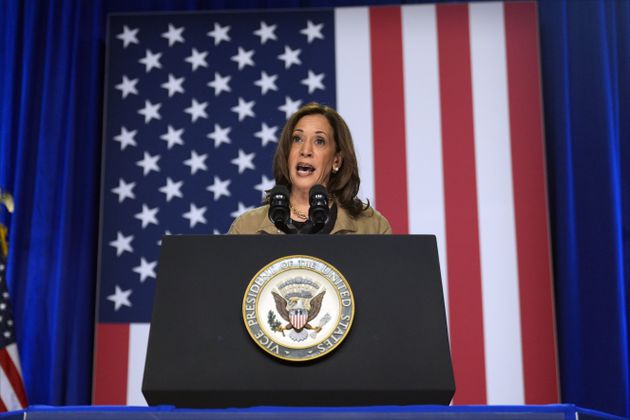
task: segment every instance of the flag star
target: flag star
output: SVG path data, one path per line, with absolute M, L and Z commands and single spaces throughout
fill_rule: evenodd
M 214 75 L 214 81 L 208 82 L 208 86 L 213 88 L 215 92 L 215 96 L 218 96 L 222 91 L 229 92 L 231 91 L 229 86 L 229 82 L 231 78 L 229 75 L 224 77 L 219 74 L 221 73 L 215 72 Z
M 168 132 L 160 136 L 160 139 L 167 141 L 167 148 L 170 149 L 176 144 L 183 145 L 184 143 L 181 137 L 184 132 L 183 128 L 176 130 L 169 124 L 167 128 Z
M 161 107 L 161 103 L 152 104 L 149 100 L 145 100 L 145 105 L 143 109 L 138 110 L 138 113 L 144 115 L 145 119 L 145 124 L 150 123 L 151 119 L 155 119 L 160 120 L 162 116 L 159 114 L 159 110 Z
M 122 290 L 117 284 L 115 287 L 115 293 L 111 295 L 107 296 L 107 300 L 112 301 L 115 306 L 115 311 L 117 311 L 123 306 L 131 307 L 132 305 L 129 299 L 130 294 L 131 296 L 132 290 L 130 289 L 126 290 Z
M 252 109 L 255 104 L 254 100 L 247 102 L 240 97 L 238 99 L 238 105 L 231 108 L 232 112 L 238 113 L 238 118 L 240 122 L 247 117 L 256 117 Z
M 293 50 L 288 46 L 285 45 L 284 53 L 278 56 L 280 60 L 284 61 L 285 65 L 285 69 L 290 68 L 292 64 L 299 65 L 302 63 L 299 57 L 302 49 L 297 49 Z
M 254 208 L 253 206 L 247 207 L 241 202 L 239 202 L 238 205 L 238 209 L 231 213 L 230 214 L 231 217 L 236 218 L 248 211 L 253 209 Z
M 162 236 L 166 236 L 171 235 L 171 232 L 168 230 L 166 230 Z M 157 241 L 157 245 L 160 246 L 162 245 L 162 238 L 161 238 Z
M 157 163 L 161 156 L 157 154 L 153 156 L 148 153 L 145 150 L 144 155 L 142 160 L 136 162 L 137 165 L 143 167 L 143 175 L 145 176 L 152 171 L 160 172 L 160 169 Z
M 134 182 L 127 183 L 120 177 L 118 187 L 112 188 L 112 192 L 118 195 L 118 203 L 124 202 L 125 198 L 135 199 L 135 194 L 133 193 L 133 189 L 136 183 Z
M 169 202 L 174 197 L 184 198 L 181 192 L 181 188 L 183 185 L 183 181 L 173 182 L 171 178 L 167 176 L 167 183 L 158 190 L 166 195 L 166 201 Z
M 161 84 L 161 87 L 168 90 L 168 96 L 171 97 L 176 93 L 185 93 L 184 89 L 183 89 L 182 85 L 185 79 L 184 77 L 179 78 L 175 78 L 172 74 L 169 73 L 168 78 L 168 82 Z
M 238 47 L 238 53 L 230 58 L 231 60 L 238 63 L 238 69 L 241 70 L 247 65 L 254 66 L 254 62 L 252 59 L 253 53 L 254 55 L 254 50 L 245 51 L 242 47 Z
M 139 29 L 137 28 L 131 29 L 125 25 L 123 27 L 123 32 L 118 34 L 116 38 L 123 41 L 123 47 L 126 48 L 130 43 L 139 44 L 137 36 Z
M 325 77 L 325 73 L 317 74 L 308 69 L 308 77 L 302 80 L 301 79 L 301 84 L 308 86 L 308 90 L 309 94 L 318 89 L 324 90 L 325 88 L 322 82 L 323 78 Z
M 155 269 L 157 265 L 157 261 L 147 262 L 142 256 L 141 258 L 140 265 L 133 268 L 133 271 L 140 274 L 140 282 L 144 282 L 147 278 L 151 277 L 152 278 L 156 278 Z
M 184 112 L 189 113 L 191 117 L 192 122 L 194 122 L 199 118 L 208 118 L 207 114 L 205 110 L 209 102 L 198 103 L 193 97 L 192 102 L 190 107 L 185 109 Z
M 142 204 L 142 211 L 134 215 L 135 218 L 141 220 L 143 229 L 147 227 L 150 224 L 154 224 L 159 225 L 156 215 L 159 210 L 158 206 L 154 208 L 149 208 L 146 204 Z
M 137 88 L 136 90 L 136 85 L 139 79 L 137 78 L 132 80 L 128 79 L 126 75 L 124 75 L 121 83 L 115 86 L 116 89 L 121 90 L 122 96 L 123 99 L 127 97 L 129 94 L 133 94 L 137 95 L 138 93 Z
M 191 174 L 195 174 L 198 170 L 202 170 L 207 171 L 207 167 L 205 161 L 207 158 L 207 154 L 198 155 L 194 150 L 191 153 L 191 158 L 183 162 L 185 165 L 190 166 L 191 170 Z
M 213 229 L 213 233 L 211 234 L 216 235 L 221 235 L 221 232 L 217 229 Z
M 276 132 L 278 127 L 277 126 L 271 127 L 267 126 L 265 122 L 262 122 L 261 130 L 255 133 L 254 136 L 260 138 L 262 142 L 263 147 L 270 143 L 277 142 Z
M 213 194 L 214 201 L 216 201 L 222 196 L 230 197 L 231 194 L 228 188 L 232 180 L 227 179 L 222 181 L 218 176 L 214 176 L 214 183 L 206 188 L 206 190 L 212 192 Z
M 148 74 L 153 68 L 162 68 L 160 61 L 159 61 L 162 55 L 162 53 L 153 54 L 151 50 L 147 48 L 145 57 L 139 60 L 139 62 L 145 65 L 145 70 Z
M 278 40 L 274 32 L 278 25 L 267 25 L 265 21 L 261 21 L 259 30 L 254 31 L 254 34 L 260 37 L 261 44 L 265 44 L 269 40 Z
M 279 75 L 269 75 L 264 71 L 262 71 L 260 79 L 259 79 L 253 83 L 261 88 L 261 94 L 264 95 L 270 90 L 274 90 L 277 91 L 278 89 L 275 82 Z
M 261 179 L 261 183 L 254 186 L 254 189 L 260 191 L 263 198 L 265 197 L 267 191 L 271 190 L 275 185 L 275 181 L 272 177 L 272 179 L 267 178 L 266 175 L 263 174 Z
M 190 203 L 190 210 L 182 215 L 182 217 L 188 219 L 190 223 L 190 228 L 192 228 L 198 223 L 207 224 L 207 221 L 204 215 L 208 207 L 203 207 L 197 208 L 194 203 Z
M 285 112 L 285 116 L 287 119 L 294 113 L 298 110 L 302 102 L 301 100 L 297 100 L 293 101 L 290 97 L 286 96 L 285 99 L 285 103 L 279 107 L 277 108 L 281 111 Z
M 311 20 L 307 20 L 307 27 L 301 30 L 300 33 L 306 36 L 309 44 L 315 39 L 324 39 L 324 37 L 321 31 L 322 31 L 324 24 L 322 23 L 318 24 L 314 24 Z
M 130 243 L 133 241 L 134 237 L 133 235 L 125 236 L 118 230 L 116 240 L 109 242 L 109 245 L 116 248 L 116 255 L 118 256 L 122 255 L 125 251 L 133 253 L 133 248 Z
M 195 71 L 199 67 L 209 67 L 206 61 L 206 57 L 208 53 L 207 51 L 200 52 L 193 48 L 190 56 L 184 59 L 192 65 L 192 71 Z
M 173 46 L 177 42 L 185 43 L 182 34 L 185 28 L 183 27 L 175 28 L 173 25 L 169 23 L 167 32 L 162 33 L 162 37 L 168 39 L 169 47 Z
M 214 131 L 207 134 L 207 138 L 214 140 L 214 147 L 217 148 L 223 143 L 229 144 L 232 142 L 228 136 L 231 130 L 231 127 L 222 128 L 219 124 L 214 124 Z
M 116 141 L 120 142 L 121 151 L 123 150 L 128 146 L 136 146 L 137 144 L 134 138 L 138 130 L 128 131 L 123 125 L 121 128 L 121 133 L 113 138 Z
M 207 33 L 208 36 L 214 38 L 214 44 L 215 46 L 219 44 L 223 41 L 229 42 L 231 39 L 228 33 L 231 27 L 227 25 L 222 27 L 221 25 L 215 22 L 213 30 Z
M 253 160 L 255 156 L 255 153 L 246 154 L 241 148 L 238 152 L 238 157 L 231 160 L 231 163 L 238 166 L 239 174 L 242 174 L 246 169 L 250 169 L 255 170 L 255 165 L 253 164 Z

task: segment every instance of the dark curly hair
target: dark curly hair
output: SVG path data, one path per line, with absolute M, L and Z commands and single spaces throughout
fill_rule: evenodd
M 280 136 L 273 160 L 273 171 L 276 183 L 291 188 L 288 164 L 289 155 L 292 144 L 293 131 L 299 120 L 304 116 L 316 114 L 322 115 L 326 118 L 333 129 L 336 151 L 342 157 L 342 165 L 337 173 L 331 173 L 327 187 L 328 192 L 333 194 L 339 206 L 345 209 L 354 217 L 358 216 L 361 212 L 366 210 L 370 207 L 369 202 L 364 203 L 357 198 L 360 184 L 358 165 L 351 134 L 346 123 L 336 110 L 328 106 L 312 102 L 305 105 L 291 116 L 286 123 Z

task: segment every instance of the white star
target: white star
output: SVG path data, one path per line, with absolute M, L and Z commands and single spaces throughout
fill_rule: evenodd
M 231 182 L 232 181 L 228 179 L 223 181 L 218 177 L 214 175 L 214 183 L 205 189 L 213 193 L 214 201 L 216 201 L 222 196 L 228 197 L 231 195 L 228 188 Z
M 267 40 L 278 40 L 274 32 L 278 25 L 267 25 L 265 21 L 261 21 L 259 30 L 254 31 L 254 34 L 260 37 L 261 44 L 265 44 Z
M 226 26 L 222 27 L 219 23 L 214 23 L 214 29 L 206 34 L 214 39 L 214 46 L 218 45 L 222 41 L 229 42 L 231 40 L 228 34 L 229 30 L 230 30 L 230 26 Z
M 293 50 L 288 46 L 285 45 L 285 52 L 277 57 L 281 60 L 285 62 L 285 69 L 290 68 L 292 64 L 298 65 L 302 64 L 299 58 L 300 52 L 301 54 L 301 49 L 297 49 Z
M 261 179 L 261 183 L 257 185 L 253 188 L 261 192 L 262 197 L 264 198 L 266 194 L 266 191 L 271 190 L 275 185 L 275 181 L 274 179 L 270 179 L 268 178 L 263 174 Z
M 255 156 L 255 153 L 246 154 L 241 148 L 238 152 L 238 157 L 231 160 L 231 163 L 238 166 L 239 174 L 243 173 L 246 169 L 250 169 L 254 170 L 256 166 L 252 163 Z
M 261 78 L 254 82 L 254 84 L 260 87 L 262 95 L 266 94 L 268 90 L 273 90 L 277 91 L 278 89 L 275 82 L 279 75 L 268 75 L 265 71 L 261 71 Z
M 150 224 L 154 224 L 159 225 L 156 215 L 159 210 L 159 207 L 151 208 L 142 203 L 142 211 L 134 215 L 135 218 L 141 220 L 143 229 Z
M 112 192 L 118 195 L 118 203 L 124 202 L 125 198 L 135 199 L 135 194 L 133 193 L 133 189 L 135 186 L 135 182 L 127 183 L 120 177 L 118 187 L 112 188 Z
M 167 126 L 168 132 L 159 137 L 167 142 L 167 148 L 170 149 L 176 144 L 183 145 L 184 143 L 181 137 L 184 132 L 183 128 L 176 130 L 170 125 Z
M 238 113 L 238 118 L 240 122 L 247 117 L 256 117 L 252 109 L 256 101 L 251 101 L 247 102 L 240 97 L 239 97 L 238 101 L 238 105 L 231 108 L 232 112 Z
M 326 74 L 322 73 L 317 75 L 309 69 L 308 72 L 308 77 L 302 80 L 301 79 L 301 83 L 308 86 L 308 90 L 309 94 L 318 89 L 324 90 L 325 88 L 322 81 Z
M 138 113 L 144 115 L 145 119 L 145 124 L 150 123 L 151 119 L 155 119 L 160 120 L 162 116 L 158 113 L 162 103 L 153 104 L 149 101 L 145 99 L 145 105 L 143 109 L 138 110 Z
M 119 256 L 126 251 L 132 253 L 133 253 L 133 249 L 131 243 L 135 237 L 133 235 L 125 236 L 118 230 L 116 240 L 109 242 L 109 245 L 116 248 L 116 255 Z
M 160 169 L 157 163 L 161 156 L 157 154 L 153 156 L 148 153 L 145 150 L 144 155 L 142 160 L 136 162 L 137 165 L 143 167 L 143 175 L 145 176 L 153 170 L 159 173 Z
M 113 138 L 116 142 L 117 141 L 121 143 L 121 150 L 124 150 L 128 146 L 136 146 L 137 144 L 134 138 L 138 130 L 128 131 L 123 125 L 121 128 L 121 133 Z
M 162 33 L 162 37 L 168 39 L 169 43 L 169 48 L 177 42 L 185 43 L 182 34 L 185 28 L 183 27 L 176 28 L 171 24 L 169 23 L 167 32 Z
M 231 127 L 222 128 L 219 124 L 214 124 L 214 131 L 207 134 L 207 138 L 214 139 L 214 147 L 217 148 L 223 143 L 229 144 L 232 142 L 228 136 L 231 130 Z
M 130 43 L 138 44 L 139 42 L 136 36 L 139 30 L 138 28 L 130 29 L 128 26 L 124 25 L 123 30 L 124 31 L 115 37 L 123 41 L 123 47 L 126 48 Z
M 248 211 L 253 209 L 254 208 L 253 206 L 247 207 L 241 202 L 239 202 L 238 205 L 238 209 L 231 213 L 230 214 L 231 217 L 236 218 Z
M 307 20 L 307 27 L 301 30 L 300 33 L 304 34 L 307 38 L 308 43 L 311 43 L 315 39 L 325 39 L 321 32 L 323 28 L 324 23 L 317 24 L 313 24 L 312 20 Z
M 140 274 L 140 282 L 144 282 L 148 277 L 156 278 L 155 269 L 158 261 L 147 262 L 142 256 L 141 258 L 140 265 L 133 268 L 133 271 Z
M 145 70 L 148 74 L 153 68 L 161 68 L 160 58 L 163 54 L 161 53 L 154 54 L 147 48 L 145 57 L 139 60 L 139 62 L 145 65 Z
M 185 92 L 182 86 L 185 79 L 184 77 L 179 78 L 175 78 L 172 74 L 169 73 L 168 78 L 168 82 L 161 84 L 161 87 L 168 90 L 168 96 L 171 97 L 176 93 L 183 93 Z
M 132 292 L 131 288 L 123 291 L 117 284 L 115 287 L 115 293 L 111 295 L 107 296 L 107 299 L 115 303 L 115 311 L 117 311 L 123 306 L 131 307 L 132 305 L 129 300 L 129 297 Z
M 164 236 L 171 235 L 171 232 L 168 230 L 167 229 L 163 235 Z M 161 239 L 157 241 L 157 245 L 160 246 L 161 246 L 162 242 L 162 238 L 159 238 Z
M 222 77 L 218 72 L 214 72 L 214 81 L 208 82 L 208 86 L 213 88 L 215 92 L 215 96 L 217 96 L 223 91 L 230 92 L 231 90 L 228 84 L 232 76 L 228 76 Z
M 123 100 L 127 95 L 132 94 L 138 95 L 138 92 L 136 88 L 136 85 L 139 79 L 134 79 L 132 80 L 128 79 L 126 75 L 124 75 L 121 83 L 115 86 L 115 88 L 121 90 Z
M 206 57 L 208 53 L 207 51 L 200 52 L 193 48 L 190 56 L 184 59 L 192 65 L 192 71 L 194 71 L 199 67 L 208 67 L 206 60 Z
M 231 60 L 238 63 L 238 69 L 241 70 L 247 65 L 254 66 L 254 62 L 252 59 L 253 53 L 254 55 L 254 50 L 245 51 L 242 47 L 238 47 L 238 53 L 230 58 Z
M 286 96 L 284 105 L 281 105 L 278 109 L 285 112 L 285 116 L 287 119 L 294 113 L 298 110 L 302 102 L 303 101 L 299 100 L 293 101 L 290 97 Z
M 166 195 L 166 201 L 169 202 L 174 197 L 184 198 L 181 192 L 181 188 L 183 185 L 183 181 L 173 182 L 170 177 L 167 177 L 167 183 L 158 190 Z
M 195 174 L 198 170 L 202 170 L 207 171 L 207 167 L 205 161 L 207 158 L 207 154 L 198 155 L 194 150 L 191 153 L 191 158 L 183 162 L 185 165 L 190 166 L 191 170 L 191 174 Z
M 198 103 L 193 97 L 192 102 L 190 107 L 185 109 L 184 112 L 189 113 L 191 117 L 192 122 L 194 122 L 199 118 L 208 118 L 207 114 L 205 110 L 209 102 Z
M 263 147 L 270 143 L 277 142 L 276 132 L 278 127 L 277 126 L 271 127 L 267 126 L 265 122 L 262 122 L 261 130 L 255 133 L 254 136 L 260 138 L 262 142 Z
M 188 219 L 190 223 L 190 228 L 192 228 L 198 223 L 202 223 L 206 225 L 207 221 L 204 215 L 208 207 L 203 207 L 197 208 L 194 203 L 190 203 L 190 210 L 182 215 L 182 217 Z

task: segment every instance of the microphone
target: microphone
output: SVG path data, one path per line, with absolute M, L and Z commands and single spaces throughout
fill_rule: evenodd
M 317 184 L 310 189 L 309 196 L 309 219 L 312 224 L 312 228 L 308 233 L 314 234 L 320 231 L 325 225 L 328 222 L 330 211 L 328 203 L 328 194 L 326 189 L 323 185 Z
M 288 234 L 293 234 L 297 233 L 297 230 L 290 221 L 289 196 L 289 191 L 287 187 L 283 185 L 277 185 L 270 191 L 270 195 L 268 217 L 278 229 Z

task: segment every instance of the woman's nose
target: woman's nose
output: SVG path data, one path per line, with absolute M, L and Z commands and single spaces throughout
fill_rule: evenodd
M 303 156 L 308 157 L 312 156 L 312 149 L 311 145 L 309 141 L 305 141 L 304 143 L 303 141 L 300 151 L 300 155 Z

